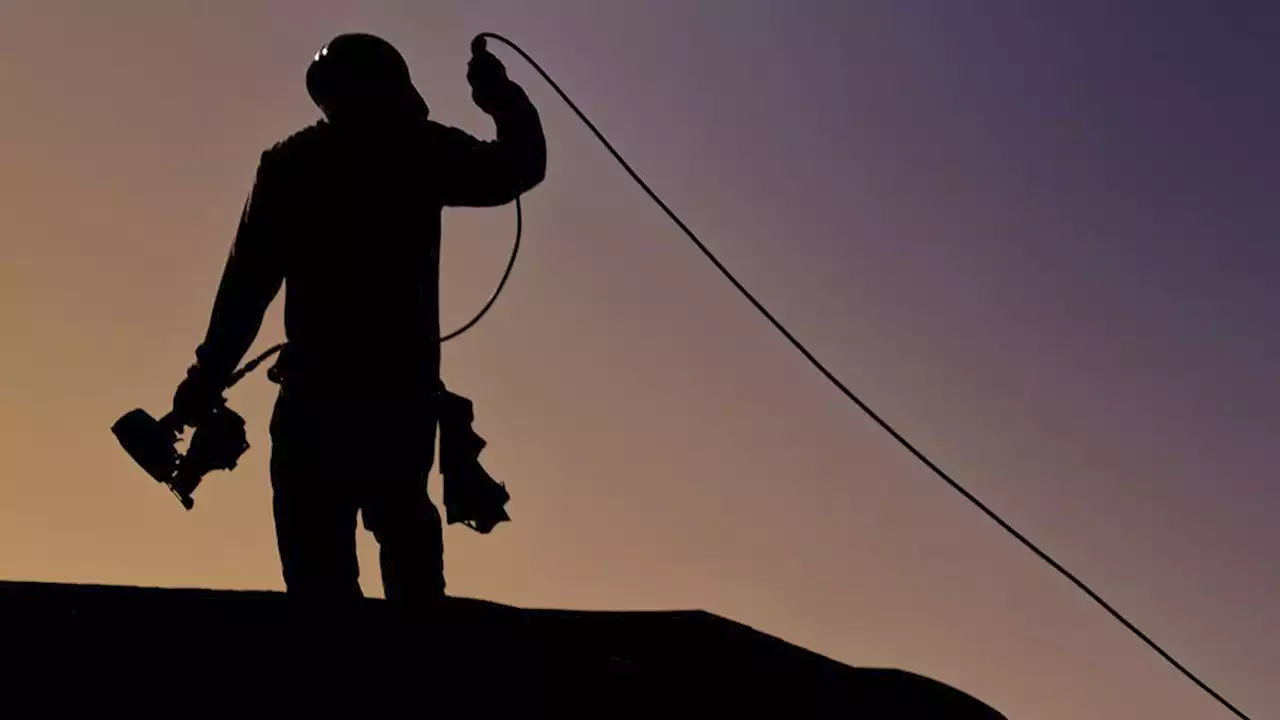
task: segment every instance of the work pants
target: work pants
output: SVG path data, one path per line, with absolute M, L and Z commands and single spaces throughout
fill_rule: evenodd
M 357 514 L 378 542 L 384 592 L 388 601 L 409 607 L 440 600 L 444 592 L 442 518 L 427 494 L 427 477 L 433 463 L 436 419 L 428 400 L 407 395 L 380 402 L 341 400 L 285 387 L 280 391 L 270 425 L 272 444 L 270 472 L 278 547 L 287 594 L 304 600 L 333 601 L 357 600 L 362 596 L 356 550 Z

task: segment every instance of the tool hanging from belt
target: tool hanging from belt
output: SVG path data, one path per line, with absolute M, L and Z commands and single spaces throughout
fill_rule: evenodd
M 439 397 L 439 412 L 440 451 L 439 466 L 443 482 L 443 499 L 448 524 L 461 523 L 483 534 L 489 533 L 498 523 L 511 520 L 504 507 L 510 498 L 504 484 L 496 482 L 481 465 L 478 456 L 488 443 L 471 428 L 474 421 L 473 402 L 442 387 Z

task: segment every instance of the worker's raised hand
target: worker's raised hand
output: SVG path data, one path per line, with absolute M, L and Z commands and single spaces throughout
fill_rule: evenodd
M 508 83 L 505 67 L 501 61 L 486 49 L 483 38 L 478 38 L 471 44 L 472 56 L 468 64 L 467 78 L 472 90 L 472 99 L 481 110 L 492 115 L 497 109 Z

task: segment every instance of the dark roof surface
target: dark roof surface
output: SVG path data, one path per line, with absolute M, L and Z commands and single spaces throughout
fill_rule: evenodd
M 401 617 L 381 600 L 367 600 L 348 610 L 299 608 L 281 593 L 0 582 L 0 674 L 11 703 L 24 690 L 98 708 L 138 709 L 147 705 L 181 715 L 221 706 L 238 717 L 371 714 L 422 717 L 572 716 L 577 717 L 723 717 L 728 715 L 858 718 L 868 720 L 1002 720 L 994 710 L 948 685 L 905 671 L 850 667 L 704 611 L 614 612 L 522 609 L 479 600 L 452 598 L 430 617 Z

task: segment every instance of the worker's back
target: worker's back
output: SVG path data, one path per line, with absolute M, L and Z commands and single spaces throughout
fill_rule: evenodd
M 408 130 L 375 133 L 343 131 L 322 121 L 300 132 L 264 154 L 262 184 L 264 209 L 280 245 L 285 281 L 285 325 L 289 345 L 278 369 L 286 384 L 300 387 L 314 383 L 330 395 L 357 382 L 364 391 L 376 390 L 379 383 L 398 386 L 436 381 L 439 371 L 438 282 L 442 194 L 439 188 L 457 170 L 449 167 L 448 130 L 428 120 Z

